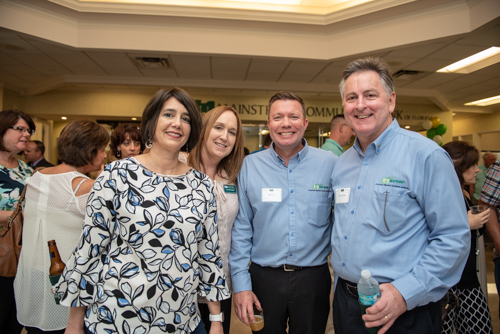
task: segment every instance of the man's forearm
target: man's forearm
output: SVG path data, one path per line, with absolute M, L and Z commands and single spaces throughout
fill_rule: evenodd
M 490 217 L 486 224 L 486 228 L 492 239 L 496 250 L 500 251 L 500 227 L 498 223 L 497 206 L 490 206 Z M 480 205 L 488 205 L 481 201 L 480 201 L 479 202 Z

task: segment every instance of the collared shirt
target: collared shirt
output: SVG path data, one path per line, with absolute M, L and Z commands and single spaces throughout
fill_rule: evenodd
M 500 160 L 497 160 L 493 165 L 488 168 L 485 180 L 482 187 L 480 199 L 483 202 L 489 205 L 497 206 L 497 212 L 500 223 Z
M 487 168 L 483 165 L 477 167 L 481 170 L 477 173 L 476 177 L 475 188 L 475 192 L 473 196 L 476 200 L 479 200 L 481 193 L 482 187 L 484 183 L 487 171 Z
M 45 158 L 43 157 L 42 157 L 36 161 L 31 163 L 31 166 L 34 167 L 42 160 Z
M 480 200 L 484 203 L 497 207 L 496 209 L 498 219 L 500 224 L 500 160 L 497 160 L 494 164 L 487 169 L 486 177 L 483 184 L 481 191 Z M 498 252 L 495 248 L 493 257 L 494 259 L 498 257 Z
M 359 281 L 361 270 L 370 270 L 374 278 L 381 283 L 391 282 L 405 299 L 408 309 L 440 300 L 448 289 L 459 281 L 470 249 L 470 231 L 462 191 L 451 160 L 447 153 L 432 141 L 417 133 L 401 129 L 394 119 L 392 123 L 363 153 L 357 138 L 353 147 L 340 157 L 332 176 L 334 189 L 334 221 L 332 233 L 332 265 L 336 276 L 352 282 Z
M 250 260 L 262 266 L 277 267 L 284 264 L 300 266 L 314 266 L 325 264 L 330 251 L 329 242 L 331 230 L 331 209 L 332 197 L 331 176 L 337 157 L 320 149 L 309 147 L 304 139 L 304 148 L 289 160 L 288 167 L 275 151 L 273 143 L 270 149 L 245 157 L 238 179 L 239 211 L 232 230 L 232 243 L 229 258 L 234 292 L 253 290 L 248 270 Z
M 328 137 L 325 141 L 325 142 L 321 147 L 321 149 L 333 152 L 336 156 L 338 156 L 342 155 L 345 151 L 341 145 L 335 141 L 329 138 Z

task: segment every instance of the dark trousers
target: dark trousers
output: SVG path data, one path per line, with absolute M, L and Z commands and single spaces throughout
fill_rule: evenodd
M 331 281 L 329 269 L 327 264 L 314 267 L 309 267 L 296 271 L 285 271 L 281 268 L 262 267 L 252 262 L 250 270 L 253 291 L 262 305 L 264 316 L 264 328 L 255 334 L 285 334 L 288 324 L 290 334 L 324 334 L 329 313 L 329 296 L 331 288 Z
M 220 302 L 221 306 L 221 311 L 223 312 L 224 316 L 223 326 L 224 334 L 230 334 L 231 311 L 232 303 L 232 298 L 229 298 Z M 201 316 L 202 322 L 204 323 L 207 333 L 209 332 L 211 327 L 211 323 L 209 319 L 210 312 L 207 304 L 199 303 L 199 308 Z
M 14 295 L 14 288 L 13 283 L 14 281 L 14 277 L 4 277 L 0 276 L 0 284 L 2 291 L 2 295 L 0 305 L 0 333 L 18 334 L 22 332 L 23 326 L 18 323 L 17 318 L 16 307 Z
M 345 281 L 339 278 L 335 289 L 335 294 L 333 304 L 333 318 L 335 334 L 367 334 L 361 315 L 361 309 L 357 297 L 353 296 L 347 289 Z M 441 334 L 441 302 L 430 303 L 430 304 L 418 307 L 404 313 L 397 318 L 395 322 L 387 332 L 387 334 L 398 334 L 402 333 L 409 334 Z
M 45 334 L 43 333 L 52 334 L 64 334 L 65 330 L 66 329 L 51 331 L 44 331 L 38 328 L 32 327 L 25 327 L 26 330 L 28 334 Z

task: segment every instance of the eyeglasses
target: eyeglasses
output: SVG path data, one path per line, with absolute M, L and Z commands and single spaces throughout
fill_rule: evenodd
M 14 130 L 22 132 L 24 135 L 24 133 L 28 133 L 30 136 L 34 134 L 35 132 L 35 130 L 29 129 L 27 129 L 23 127 L 17 126 L 12 126 L 14 127 L 9 127 L 10 129 L 14 129 Z

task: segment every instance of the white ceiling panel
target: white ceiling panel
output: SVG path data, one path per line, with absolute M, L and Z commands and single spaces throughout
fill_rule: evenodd
M 199 71 L 205 73 L 210 71 L 210 57 L 206 56 L 182 55 L 171 55 L 170 57 L 172 61 L 172 65 L 182 78 L 184 72 L 190 72 Z
M 273 82 L 277 82 L 280 76 L 280 73 L 276 73 L 256 72 L 249 72 L 246 78 L 246 81 L 254 81 Z
M 475 75 L 470 74 L 449 82 L 436 86 L 435 88 L 442 92 L 446 92 L 455 91 L 468 87 L 479 84 L 490 79 L 488 77 Z
M 391 59 L 414 58 L 418 58 L 425 57 L 447 46 L 447 43 L 429 43 L 431 44 L 426 44 L 403 48 L 391 51 L 386 55 L 385 54 L 384 59 Z
M 160 78 L 177 79 L 177 75 L 173 69 L 166 70 L 168 69 L 140 69 L 140 72 L 142 72 L 143 76 L 149 78 Z
M 238 71 L 232 72 L 228 72 L 214 71 L 212 76 L 214 80 L 224 80 L 239 81 L 243 81 L 246 75 L 246 73 Z
M 279 82 L 288 82 L 303 83 L 307 83 L 310 81 L 314 78 L 314 74 L 307 74 L 303 75 L 293 74 L 285 74 L 280 77 Z
M 230 72 L 246 73 L 249 66 L 250 60 L 249 58 L 240 58 L 226 57 L 222 57 L 212 56 L 212 69 L 214 73 L 219 71 L 222 72 L 227 72 L 232 71 Z
M 311 76 L 315 76 L 321 72 L 329 64 L 326 62 L 312 62 L 296 61 L 292 61 L 288 67 L 286 68 L 285 75 L 298 75 Z
M 473 55 L 486 49 L 482 46 L 476 45 L 472 45 L 452 44 L 441 49 L 429 55 L 428 54 L 428 58 L 433 59 L 447 60 L 454 59 L 457 61 L 462 59 Z

